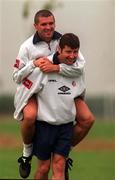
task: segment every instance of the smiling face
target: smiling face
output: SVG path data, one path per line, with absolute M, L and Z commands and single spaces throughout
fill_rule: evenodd
M 76 60 L 78 56 L 78 54 L 79 48 L 72 48 L 66 45 L 65 46 L 62 50 L 60 47 L 58 51 L 59 53 L 58 57 L 61 64 L 62 63 L 69 65 L 72 65 Z
M 53 16 L 44 17 L 40 16 L 42 17 L 39 17 L 38 21 L 35 25 L 34 23 L 35 28 L 39 35 L 41 39 L 42 39 L 47 42 L 51 41 L 51 39 L 52 39 L 55 28 L 55 20 Z
M 61 38 L 59 42 L 59 48 L 58 52 L 59 52 L 58 58 L 60 62 L 60 63 L 64 63 L 68 65 L 71 65 L 77 60 L 78 56 L 79 49 L 80 45 L 80 42 L 78 36 L 74 35 L 76 34 L 71 33 L 68 33 L 64 34 Z

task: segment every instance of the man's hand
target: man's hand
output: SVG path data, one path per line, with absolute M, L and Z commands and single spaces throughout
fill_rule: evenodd
M 34 64 L 35 66 L 41 68 L 39 69 L 45 73 L 54 72 L 59 72 L 60 68 L 59 70 L 59 65 L 54 65 L 48 58 L 44 57 L 45 58 L 40 58 L 34 61 Z
M 44 57 L 40 58 L 39 58 L 33 61 L 33 64 L 37 67 L 39 67 L 40 63 L 41 65 L 45 60 L 49 60 L 48 61 L 50 60 Z

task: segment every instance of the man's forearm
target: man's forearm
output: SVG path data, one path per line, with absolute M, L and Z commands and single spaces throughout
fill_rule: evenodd
M 58 65 L 53 65 L 52 68 L 53 66 L 52 71 L 53 72 L 59 72 L 60 70 L 60 66 Z
M 26 77 L 33 72 L 34 68 L 35 68 L 33 62 L 31 61 L 29 62 L 21 68 L 20 69 L 18 68 L 14 68 L 13 77 L 14 82 L 17 82 L 15 83 L 20 84 L 25 77 Z
M 60 66 L 58 65 L 53 64 L 51 61 L 46 58 L 40 58 L 34 61 L 33 62 L 33 63 L 35 66 L 41 68 L 39 69 L 45 73 L 54 72 L 59 72 L 60 70 Z

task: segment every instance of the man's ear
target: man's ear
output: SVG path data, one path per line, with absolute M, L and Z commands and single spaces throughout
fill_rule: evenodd
M 37 31 L 37 24 L 33 24 L 34 27 Z

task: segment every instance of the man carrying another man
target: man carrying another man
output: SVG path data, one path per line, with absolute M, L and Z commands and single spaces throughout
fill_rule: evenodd
M 31 37 L 21 46 L 18 57 L 14 66 L 15 68 L 13 76 L 14 80 L 20 85 L 22 83 L 26 85 L 26 88 L 31 88 L 31 81 L 28 81 L 28 75 L 30 74 L 32 75 L 37 66 L 38 67 L 43 71 L 43 72 L 51 74 L 53 74 L 48 72 L 58 72 L 60 76 L 62 75 L 66 77 L 75 77 L 73 78 L 78 77 L 82 75 L 83 74 L 84 60 L 80 54 L 78 51 L 78 53 L 77 62 L 72 65 L 69 66 L 64 63 L 60 64 L 53 64 L 45 58 L 43 59 L 45 60 L 39 58 L 44 57 L 45 57 L 55 52 L 58 46 L 58 43 L 61 36 L 58 32 L 54 31 L 55 25 L 55 21 L 54 17 L 52 13 L 46 10 L 42 10 L 38 12 L 37 12 L 35 16 L 35 24 L 34 24 L 37 31 L 36 31 L 35 35 Z M 32 155 L 33 135 L 34 137 L 35 131 L 35 125 L 37 110 L 39 114 L 39 102 L 36 103 L 36 97 L 31 96 L 27 103 L 23 108 L 23 117 L 18 117 L 19 113 L 15 110 L 15 118 L 21 120 L 21 130 L 24 143 L 24 147 L 23 154 L 21 158 L 19 158 L 20 168 L 20 174 L 23 178 L 24 177 L 22 172 L 26 171 L 27 173 L 25 177 L 29 176 L 30 168 L 30 162 Z M 83 99 L 80 97 L 75 100 L 75 102 L 77 113 L 76 115 L 77 123 L 74 128 L 73 145 L 75 145 L 79 143 L 85 136 L 88 132 L 94 121 L 92 113 L 89 110 Z M 23 103 L 23 98 L 22 101 Z M 37 107 L 38 104 L 38 109 Z

